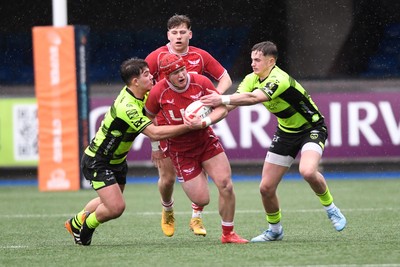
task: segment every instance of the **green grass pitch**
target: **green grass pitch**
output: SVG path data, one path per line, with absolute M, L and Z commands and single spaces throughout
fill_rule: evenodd
M 304 180 L 284 180 L 278 190 L 282 211 L 282 221 L 285 232 L 284 241 L 241 245 L 220 243 L 221 228 L 217 205 L 218 198 L 215 186 L 210 182 L 211 202 L 206 208 L 203 217 L 207 232 L 207 237 L 194 236 L 188 226 L 191 213 L 190 203 L 177 182 L 175 189 L 176 233 L 171 239 L 163 235 L 160 226 L 161 208 L 157 186 L 153 183 L 145 184 L 128 184 L 125 193 L 127 208 L 121 217 L 101 225 L 95 231 L 91 246 L 85 247 L 74 244 L 72 238 L 63 227 L 64 221 L 80 210 L 87 201 L 97 195 L 91 189 L 74 192 L 39 192 L 35 186 L 24 186 L 0 187 L 0 266 L 146 266 L 346 266 L 400 266 L 400 179 L 356 179 L 327 180 L 336 203 L 347 218 L 349 225 L 341 232 L 336 232 L 332 226 L 318 200 Z M 257 235 L 266 228 L 265 216 L 262 208 L 257 181 L 235 182 L 236 202 L 235 230 L 242 236 L 249 239 Z

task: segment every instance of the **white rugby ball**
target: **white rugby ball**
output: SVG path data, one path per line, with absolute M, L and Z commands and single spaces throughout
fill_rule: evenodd
M 190 118 L 197 116 L 201 118 L 204 118 L 212 112 L 212 108 L 209 106 L 204 105 L 200 100 L 197 100 L 188 105 L 185 110 L 185 117 Z

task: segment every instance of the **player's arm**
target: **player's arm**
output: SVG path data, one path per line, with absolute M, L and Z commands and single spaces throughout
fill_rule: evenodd
M 217 81 L 217 85 L 216 87 L 217 91 L 221 94 L 225 93 L 232 85 L 232 81 L 230 76 L 226 69 L 224 68 L 220 62 L 215 59 L 212 55 L 207 52 L 203 50 L 199 49 L 199 51 L 198 51 L 202 56 L 204 60 L 205 73 L 209 73 L 212 78 Z
M 221 120 L 227 116 L 228 112 L 227 107 L 222 105 L 221 106 L 215 107 L 211 113 L 207 116 L 210 118 L 210 124 L 215 124 L 219 122 Z
M 157 126 L 152 123 L 151 118 L 154 114 L 147 112 L 147 108 L 145 111 L 146 115 L 137 107 L 130 107 L 122 112 L 124 119 L 129 125 L 139 133 L 142 133 L 149 137 L 152 141 L 157 141 L 174 137 L 188 132 L 190 129 L 189 127 L 183 124 L 177 125 L 169 125 Z
M 157 141 L 170 138 L 186 133 L 190 131 L 190 128 L 184 124 L 176 125 L 167 125 L 157 126 L 152 123 L 151 122 L 142 132 L 142 133 L 149 137 L 152 141 Z
M 251 105 L 267 101 L 271 100 L 270 99 L 262 90 L 255 90 L 252 92 L 238 93 L 230 95 L 224 95 L 220 96 L 222 104 L 227 105 L 242 106 Z
M 151 151 L 152 149 L 151 156 L 151 161 L 153 162 L 154 166 L 158 168 L 162 168 L 163 167 L 165 163 L 163 159 L 165 158 L 164 153 L 161 149 L 159 141 L 152 140 L 150 137 L 151 143 Z M 157 122 L 154 116 L 145 112 L 146 116 L 153 121 L 153 125 L 157 126 Z
M 152 121 L 154 122 L 149 124 L 148 124 L 145 129 L 142 130 L 142 133 L 149 137 L 151 140 L 153 142 L 174 137 L 188 132 L 191 130 L 189 127 L 184 124 L 176 125 L 161 125 L 159 126 L 154 124 L 155 120 L 155 114 L 151 113 L 146 107 L 145 110 L 145 116 Z
M 215 124 L 227 116 L 228 112 L 228 108 L 224 105 L 220 105 L 220 106 L 214 108 L 212 112 L 206 117 L 205 118 L 201 118 L 197 116 L 189 117 L 184 116 L 184 121 L 185 125 L 186 125 L 192 129 L 198 129 L 205 128 L 213 124 Z
M 255 90 L 252 92 L 248 92 L 238 93 L 230 95 L 220 95 L 217 93 L 213 92 L 210 94 L 201 97 L 200 100 L 206 105 L 216 107 L 221 105 L 225 105 L 242 106 L 251 105 L 262 102 L 268 101 L 271 99 L 261 90 Z
M 216 88 L 219 93 L 222 94 L 228 90 L 232 85 L 232 81 L 230 76 L 228 72 L 226 71 L 219 81 Z
M 220 107 L 215 106 L 215 107 L 212 111 L 207 117 L 203 119 L 203 126 L 208 127 L 209 125 L 214 124 L 218 122 L 227 116 L 228 112 L 228 109 L 224 106 L 218 106 Z M 203 87 L 206 88 L 206 93 L 210 93 L 220 94 L 220 93 L 217 88 L 213 87 L 213 85 L 209 79 L 205 79 L 204 82 L 205 86 Z M 224 80 L 226 87 L 229 83 L 231 86 L 232 82 L 228 74 L 225 70 L 225 76 L 224 74 L 220 80 L 221 81 L 226 75 L 227 79 L 228 80 Z

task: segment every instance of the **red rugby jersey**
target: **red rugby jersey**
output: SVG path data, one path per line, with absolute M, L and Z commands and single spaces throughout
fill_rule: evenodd
M 157 83 L 151 90 L 145 105 L 145 111 L 154 116 L 157 115 L 162 116 L 162 124 L 173 125 L 183 124 L 184 109 L 191 103 L 200 99 L 200 97 L 209 93 L 206 89 L 217 91 L 211 81 L 206 77 L 202 75 L 192 73 L 188 73 L 188 83 L 185 89 L 181 90 L 174 87 L 171 83 L 164 79 Z M 203 140 L 206 140 L 211 134 L 215 135 L 211 127 L 206 127 L 208 128 L 191 131 L 177 137 L 168 139 L 168 149 L 171 151 L 187 151 L 199 146 Z
M 181 54 L 179 54 L 183 59 L 185 63 L 187 71 L 191 73 L 196 73 L 205 75 L 209 76 L 215 80 L 215 81 L 219 81 L 223 75 L 227 72 L 225 68 L 210 54 L 206 51 L 202 49 L 192 46 L 188 46 L 188 52 Z M 165 76 L 160 73 L 159 67 L 161 58 L 168 53 L 175 54 L 172 50 L 169 43 L 167 45 L 160 47 L 152 52 L 147 56 L 145 60 L 149 65 L 150 73 L 155 77 L 156 81 L 160 81 Z

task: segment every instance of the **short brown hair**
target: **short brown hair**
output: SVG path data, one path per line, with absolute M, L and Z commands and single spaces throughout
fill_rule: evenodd
M 167 23 L 167 29 L 169 30 L 176 27 L 180 26 L 181 24 L 185 24 L 190 31 L 191 27 L 191 21 L 189 17 L 185 15 L 180 15 L 176 14 L 170 18 Z
M 130 84 L 133 78 L 139 78 L 139 77 L 148 66 L 147 62 L 143 59 L 138 58 L 134 57 L 126 60 L 121 64 L 120 69 L 120 75 L 125 84 L 128 85 Z
M 263 41 L 265 42 L 261 42 L 254 45 L 251 51 L 258 51 L 262 52 L 264 56 L 271 55 L 269 56 L 273 56 L 277 61 L 278 55 L 278 50 L 276 44 L 270 41 Z

